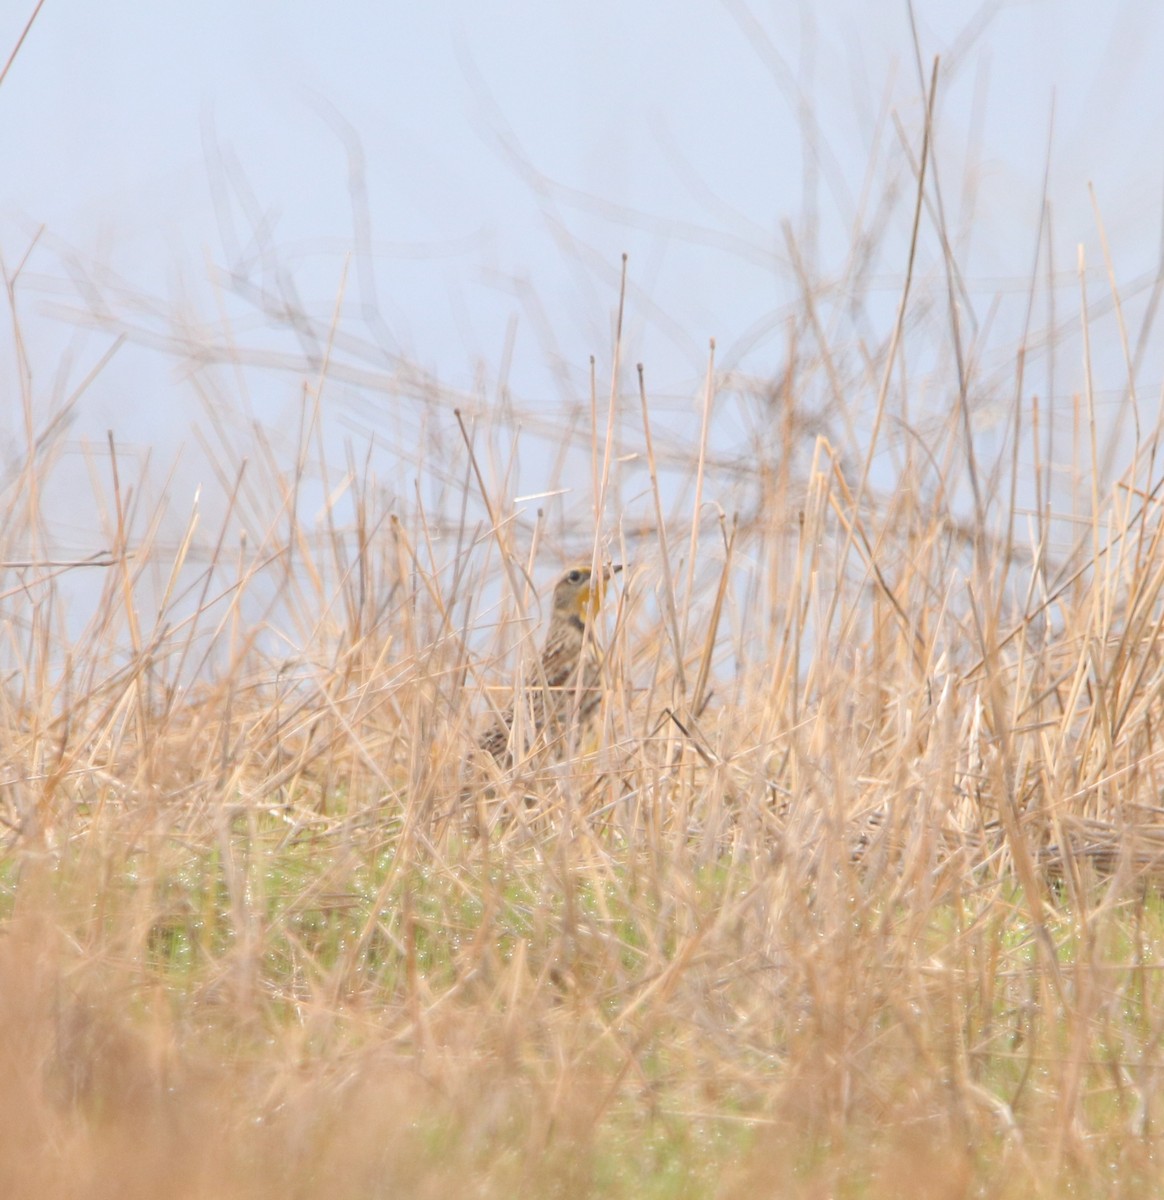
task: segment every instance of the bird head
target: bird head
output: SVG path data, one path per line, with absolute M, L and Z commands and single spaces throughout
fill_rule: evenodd
M 553 608 L 555 613 L 568 617 L 575 617 L 585 623 L 593 619 L 599 612 L 607 583 L 612 575 L 622 570 L 621 564 L 604 567 L 596 576 L 589 565 L 577 565 L 570 568 L 562 575 L 555 587 L 553 595 Z

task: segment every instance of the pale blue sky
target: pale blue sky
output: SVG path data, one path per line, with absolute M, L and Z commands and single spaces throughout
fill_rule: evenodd
M 508 332 L 516 330 L 508 378 L 528 403 L 584 388 L 588 355 L 607 356 L 621 252 L 631 254 L 627 361 L 641 357 L 658 387 L 681 398 L 698 392 L 709 337 L 717 337 L 721 364 L 776 372 L 785 352 L 787 315 L 798 303 L 782 226 L 787 221 L 817 277 L 835 278 L 847 256 L 867 177 L 873 199 L 896 177 L 901 195 L 871 279 L 871 325 L 879 327 L 878 294 L 890 312 L 900 280 L 911 197 L 894 114 L 916 153 L 921 125 L 921 95 L 906 4 L 851 0 L 763 4 L 742 0 L 453 3 L 406 5 L 209 2 L 193 5 L 48 0 L 0 93 L 0 252 L 11 271 L 40 225 L 45 231 L 25 270 L 22 317 L 34 361 L 37 404 L 76 385 L 109 342 L 102 334 L 76 335 L 57 310 L 76 306 L 76 272 L 122 281 L 121 299 L 158 314 L 187 306 L 207 321 L 218 311 L 207 268 L 230 266 L 253 245 L 237 190 L 242 180 L 309 312 L 327 318 L 354 234 L 342 128 L 364 153 L 381 348 L 416 361 L 455 387 L 498 371 Z M 1025 307 L 1054 97 L 1055 123 L 1049 188 L 1063 312 L 1076 302 L 1075 245 L 1086 244 L 1095 296 L 1107 293 L 1087 184 L 1094 182 L 1132 322 L 1159 257 L 1164 163 L 1164 9 L 1151 2 L 916 0 L 924 67 L 943 55 L 936 148 L 948 218 L 978 321 L 993 322 L 983 354 L 1004 378 Z M 162 462 L 187 435 L 191 406 L 169 361 L 147 351 L 125 351 L 102 375 L 80 408 L 76 433 L 154 447 Z M 1096 351 L 1109 404 L 1117 404 L 1122 368 L 1113 329 L 1098 324 Z M 5 58 L 33 6 L 30 0 L 0 10 L 0 50 Z M 347 286 L 347 321 L 359 324 L 372 279 L 355 271 Z M 347 430 L 377 427 L 377 408 L 338 399 Z M 1160 358 L 1148 356 L 1143 384 L 1155 410 Z M 234 198 L 216 211 L 212 197 L 225 167 Z M 251 396 L 261 415 L 279 414 L 281 399 Z M 1079 387 L 1065 359 L 1055 389 Z M 11 345 L 4 335 L 0 365 L 10 379 Z M 806 150 L 806 120 L 819 137 L 816 153 Z M 65 384 L 53 376 L 66 349 Z

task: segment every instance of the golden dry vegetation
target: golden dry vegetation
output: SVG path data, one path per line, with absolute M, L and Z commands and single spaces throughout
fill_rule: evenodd
M 24 409 L 17 464 L 5 477 L 0 712 L 0 1194 L 6 1197 L 645 1197 L 1134 1196 L 1159 1194 L 1164 1012 L 1160 740 L 1164 550 L 1156 432 L 1148 421 L 1105 473 L 1087 388 L 1056 414 L 1061 436 L 1048 458 L 1049 407 L 1020 382 L 993 460 L 968 453 L 977 376 L 947 355 L 922 405 L 901 346 L 934 330 L 910 327 L 905 299 L 882 343 L 854 349 L 827 342 L 807 290 L 781 381 L 728 378 L 711 363 L 689 440 L 615 358 L 610 385 L 554 410 L 350 367 L 358 354 L 333 325 L 289 387 L 304 397 L 290 461 L 261 440 L 245 464 L 213 421 L 207 493 L 188 509 L 118 445 L 66 446 L 68 400 L 53 407 L 26 369 L 11 384 Z M 594 554 L 627 564 L 604 615 L 609 689 L 598 739 L 562 763 L 542 756 L 482 785 L 465 766 L 483 724 L 531 674 L 545 612 L 537 596 L 565 559 Z M 408 395 L 427 416 L 407 483 L 378 486 L 358 457 L 329 469 L 326 394 L 336 378 L 369 394 Z M 96 511 L 102 537 L 81 556 L 61 553 L 51 529 L 63 495 Z M 246 361 L 247 349 L 194 327 L 188 313 L 164 349 L 205 363 Z M 515 501 L 507 472 L 527 444 L 556 446 L 543 500 Z M 230 409 L 227 375 L 195 379 L 211 414 Z M 255 354 L 248 365 L 286 384 L 287 365 Z

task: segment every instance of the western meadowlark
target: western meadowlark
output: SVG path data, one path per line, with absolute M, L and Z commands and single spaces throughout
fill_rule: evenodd
M 551 618 L 541 656 L 541 668 L 522 709 L 528 718 L 524 724 L 530 746 L 539 737 L 544 744 L 561 743 L 574 723 L 583 730 L 601 701 L 601 663 L 589 625 L 600 611 L 605 588 L 611 576 L 622 569 L 620 564 L 604 568 L 596 579 L 589 564 L 570 567 L 558 580 L 553 591 Z M 479 747 L 497 760 L 509 763 L 529 747 L 510 746 L 511 734 L 515 724 L 514 707 L 509 707 L 489 726 L 479 740 Z

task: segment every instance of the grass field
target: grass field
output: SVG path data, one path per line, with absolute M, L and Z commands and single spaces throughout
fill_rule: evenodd
M 713 367 L 691 439 L 663 419 L 648 386 L 599 388 L 558 413 L 425 391 L 432 438 L 405 484 L 376 487 L 356 462 L 329 476 L 321 397 L 333 366 L 326 357 L 294 381 L 305 400 L 295 456 L 217 457 L 217 501 L 187 511 L 114 443 L 85 448 L 86 483 L 62 448 L 65 423 L 20 370 L 24 450 L 5 482 L 0 778 L 0 1195 L 7 1197 L 754 1197 L 1162 1196 L 1160 1128 L 1164 1095 L 1164 811 L 1160 790 L 1164 542 L 1155 428 L 1147 421 L 1105 474 L 1088 388 L 1053 416 L 1020 383 L 991 460 L 970 454 L 974 368 L 940 355 L 927 410 L 899 352 L 911 333 L 904 297 L 894 327 L 862 355 L 793 347 L 786 379 L 728 387 Z M 485 787 L 467 767 L 479 729 L 535 660 L 545 613 L 538 596 L 566 559 L 595 554 L 626 564 L 604 614 L 609 684 L 599 736 L 563 763 L 531 761 Z M 51 516 L 66 501 L 94 510 L 100 535 L 80 559 L 60 554 Z M 517 502 L 508 483 L 513 461 L 560 445 L 542 500 Z M 725 405 L 741 436 L 724 446 Z

